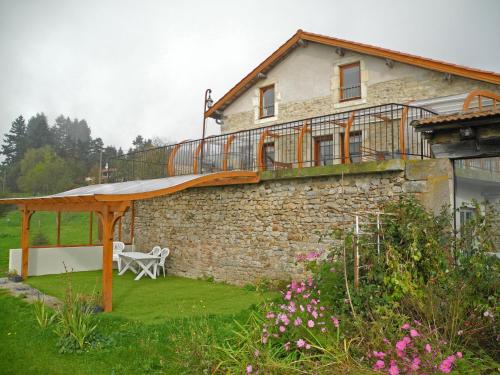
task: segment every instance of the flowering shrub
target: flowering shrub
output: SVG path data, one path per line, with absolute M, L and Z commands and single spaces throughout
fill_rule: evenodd
M 262 336 L 261 340 L 264 345 L 271 341 L 283 346 L 285 351 L 303 351 L 314 350 L 317 345 L 322 341 L 321 336 L 325 336 L 333 332 L 336 339 L 338 341 L 340 333 L 339 329 L 340 325 L 338 318 L 333 315 L 331 309 L 323 305 L 320 298 L 321 292 L 316 287 L 312 278 L 301 282 L 292 281 L 287 287 L 287 291 L 283 292 L 283 302 L 277 305 L 269 305 L 270 308 L 266 315 L 266 322 L 263 327 Z
M 385 344 L 385 350 L 379 351 L 373 351 L 368 355 L 373 361 L 373 369 L 379 371 L 385 372 L 390 375 L 432 373 L 450 373 L 456 360 L 462 358 L 462 353 L 460 352 L 444 357 L 441 351 L 441 347 L 444 342 L 435 343 L 430 337 L 419 331 L 420 323 L 415 320 L 416 328 L 407 323 L 400 328 L 404 336 L 394 344 L 386 339 L 382 340 Z

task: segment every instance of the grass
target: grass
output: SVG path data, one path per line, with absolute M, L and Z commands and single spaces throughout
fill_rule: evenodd
M 256 292 L 243 289 L 234 286 L 172 276 L 160 277 L 155 280 L 145 277 L 138 281 L 134 280 L 135 274 L 127 272 L 122 276 L 118 276 L 115 271 L 113 278 L 113 312 L 108 315 L 150 323 L 160 320 L 197 317 L 205 315 L 227 315 L 236 314 L 252 305 L 263 301 L 263 297 Z M 45 276 L 30 277 L 27 283 L 44 292 L 62 299 L 66 284 L 65 279 L 67 275 L 49 275 Z M 82 293 L 89 294 L 94 290 L 100 290 L 101 284 L 101 271 L 96 271 L 72 273 L 71 277 L 74 290 Z
M 242 312 L 236 316 L 214 316 L 207 318 L 165 320 L 156 324 L 145 324 L 105 314 L 100 314 L 99 333 L 110 339 L 110 344 L 105 348 L 78 354 L 58 354 L 57 339 L 51 328 L 43 330 L 36 325 L 32 307 L 19 299 L 8 295 L 0 289 L 0 362 L 0 374 L 6 375 L 45 374 L 57 375 L 70 373 L 74 375 L 103 374 L 185 374 L 202 373 L 210 364 L 204 362 L 204 357 L 210 354 L 203 345 L 208 339 L 220 342 L 230 335 L 234 327 L 234 320 L 243 321 L 246 317 L 247 312 Z M 216 337 L 207 337 L 207 331 Z
M 56 335 L 51 328 L 43 330 L 37 325 L 32 306 L 0 289 L 0 374 L 69 374 L 75 375 L 92 374 L 187 374 L 211 372 L 214 342 L 220 346 L 235 328 L 235 321 L 243 322 L 248 318 L 250 306 L 272 295 L 261 296 L 256 292 L 228 285 L 171 276 L 154 280 L 144 278 L 136 282 L 131 272 L 119 277 L 115 273 L 113 279 L 113 313 L 100 314 L 98 333 L 109 339 L 106 348 L 78 354 L 58 354 Z M 9 248 L 19 248 L 20 218 L 17 211 L 12 211 L 0 219 L 0 277 L 7 273 Z M 88 215 L 77 213 L 63 214 L 62 243 L 71 244 L 88 242 Z M 28 278 L 29 284 L 49 294 L 62 298 L 66 287 L 65 275 L 49 275 Z M 55 243 L 56 229 L 55 213 L 40 212 L 34 215 L 31 222 L 32 235 L 42 231 L 51 243 Z M 101 272 L 95 271 L 71 274 L 73 288 L 77 291 L 88 294 L 101 287 Z

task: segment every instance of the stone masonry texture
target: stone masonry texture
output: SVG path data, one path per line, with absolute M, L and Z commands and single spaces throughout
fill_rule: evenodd
M 295 261 L 297 254 L 325 249 L 333 245 L 328 233 L 335 228 L 344 227 L 352 222 L 354 212 L 359 211 L 377 211 L 385 199 L 396 200 L 404 194 L 413 194 L 421 198 L 430 195 L 435 187 L 427 181 L 433 170 L 437 170 L 444 178 L 438 189 L 447 191 L 449 173 L 448 160 L 409 163 L 402 170 L 360 174 L 270 180 L 255 184 L 196 188 L 182 191 L 171 195 L 135 202 L 135 246 L 139 251 L 149 251 L 154 245 L 167 246 L 172 250 L 166 268 L 170 274 L 195 278 L 212 276 L 214 280 L 240 285 L 266 280 L 286 280 L 303 275 L 304 269 Z M 423 173 L 421 169 L 427 169 L 430 173 Z

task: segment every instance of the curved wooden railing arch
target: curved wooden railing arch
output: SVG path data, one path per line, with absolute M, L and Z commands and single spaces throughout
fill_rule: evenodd
M 354 121 L 355 114 L 354 110 L 350 115 L 346 125 L 345 124 L 344 130 L 345 128 L 344 135 L 344 163 L 349 164 L 351 163 L 350 158 L 350 130 Z
M 272 133 L 270 129 L 265 129 L 261 134 L 259 140 L 257 152 L 257 161 L 258 165 L 257 166 L 259 171 L 261 171 L 265 170 L 264 149 L 265 141 L 267 137 L 271 137 L 278 138 L 280 134 Z
M 198 173 L 198 162 L 201 151 L 205 143 L 205 140 L 201 140 L 197 147 L 196 148 L 194 153 L 193 166 L 193 173 L 196 174 Z
M 269 129 L 265 129 L 262 133 L 259 139 L 258 149 L 257 152 L 257 156 L 258 170 L 261 171 L 265 170 L 264 150 L 264 146 L 266 138 L 270 135 L 270 131 Z
M 465 99 L 463 104 L 462 111 L 465 112 L 469 111 L 471 102 L 477 97 L 479 110 L 482 110 L 482 102 L 481 98 L 483 97 L 487 98 L 492 99 L 493 103 L 493 109 L 496 109 L 497 102 L 500 102 L 500 95 L 498 95 L 492 92 L 486 90 L 482 90 L 478 89 L 479 90 L 475 90 L 471 91 Z
M 229 152 L 231 145 L 234 140 L 235 136 L 234 134 L 230 135 L 229 135 L 224 146 L 223 162 L 222 167 L 223 167 L 223 171 L 227 171 L 228 167 L 228 160 Z
M 189 140 L 185 140 L 175 145 L 168 157 L 167 166 L 167 175 L 170 176 L 174 176 L 175 174 L 175 167 L 174 160 L 177 153 L 179 149 L 184 143 L 188 141 Z
M 297 154 L 298 168 L 302 168 L 303 166 L 303 143 L 305 136 L 306 133 L 311 131 L 308 121 L 304 121 L 304 123 L 300 130 L 298 138 Z

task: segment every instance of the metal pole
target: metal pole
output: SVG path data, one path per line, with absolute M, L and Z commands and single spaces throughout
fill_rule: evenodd
M 98 183 L 101 184 L 102 168 L 102 148 L 100 151 L 99 168 L 99 172 Z
M 207 89 L 205 92 L 204 102 L 203 117 L 203 127 L 201 151 L 200 162 L 200 174 L 204 173 L 203 172 L 204 148 L 204 144 L 206 131 L 206 116 L 205 114 L 207 110 L 211 107 L 211 100 L 210 96 L 211 92 L 211 89 Z M 197 171 L 193 171 L 193 173 L 197 174 L 199 172 Z
M 359 286 L 359 247 L 358 243 L 359 239 L 359 217 L 357 214 L 355 217 L 355 243 L 354 264 L 354 288 L 357 290 Z

